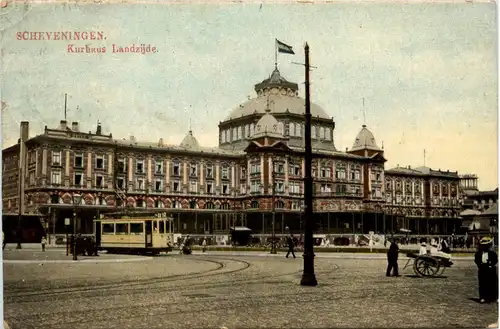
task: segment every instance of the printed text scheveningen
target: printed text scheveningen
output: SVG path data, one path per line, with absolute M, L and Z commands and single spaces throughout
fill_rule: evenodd
M 17 32 L 16 36 L 17 40 L 28 40 L 32 41 L 41 40 L 105 40 L 104 32 L 98 31 L 97 32 L 91 31 L 89 32 L 85 31 L 75 32 L 77 31 L 54 32 L 33 32 L 26 31 L 22 32 Z

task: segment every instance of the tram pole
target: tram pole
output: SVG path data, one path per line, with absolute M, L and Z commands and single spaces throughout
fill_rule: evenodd
M 313 193 L 312 164 L 311 124 L 310 93 L 310 88 L 309 73 L 310 69 L 309 56 L 309 47 L 307 42 L 304 47 L 305 55 L 305 169 L 304 192 L 304 220 L 305 224 L 304 241 L 304 252 L 303 256 L 304 262 L 303 274 L 300 284 L 304 286 L 316 286 L 317 282 L 314 271 L 314 262 L 313 239 Z

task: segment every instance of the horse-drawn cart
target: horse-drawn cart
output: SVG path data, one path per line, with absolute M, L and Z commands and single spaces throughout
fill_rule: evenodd
M 434 277 L 441 276 L 446 268 L 451 266 L 453 264 L 449 258 L 438 256 L 440 255 L 420 255 L 417 253 L 411 252 L 406 254 L 409 259 L 405 266 L 403 270 L 412 264 L 410 264 L 413 260 L 413 269 L 416 275 L 423 277 Z

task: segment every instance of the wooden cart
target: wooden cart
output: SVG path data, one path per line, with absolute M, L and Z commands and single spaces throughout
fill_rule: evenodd
M 434 277 L 441 276 L 446 268 L 451 266 L 453 264 L 450 259 L 447 258 L 429 254 L 425 255 L 420 255 L 416 253 L 411 252 L 406 254 L 409 259 L 405 266 L 403 270 L 408 266 L 413 265 L 413 269 L 416 275 L 423 277 Z M 409 263 L 413 262 L 413 264 Z

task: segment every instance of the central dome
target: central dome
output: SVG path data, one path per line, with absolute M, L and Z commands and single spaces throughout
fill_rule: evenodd
M 249 100 L 240 105 L 236 108 L 232 110 L 230 114 L 224 121 L 235 119 L 256 113 L 261 114 L 265 114 L 269 101 L 269 106 L 272 114 L 281 113 L 287 113 L 303 115 L 305 112 L 305 99 L 298 97 L 298 84 L 287 81 L 280 73 L 277 68 L 272 72 L 271 76 L 260 83 L 255 85 L 255 90 L 257 93 L 257 97 Z M 325 119 L 331 119 L 328 115 L 322 108 L 315 104 L 311 104 L 311 113 L 313 117 L 319 117 Z

